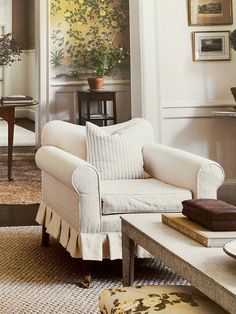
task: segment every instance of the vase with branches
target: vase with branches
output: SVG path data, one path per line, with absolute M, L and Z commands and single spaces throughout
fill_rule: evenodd
M 0 67 L 5 67 L 10 66 L 16 61 L 21 61 L 20 56 L 22 52 L 16 40 L 13 38 L 11 33 L 7 33 L 0 36 Z
M 230 33 L 230 38 L 229 36 L 230 40 L 230 44 L 232 48 L 236 51 L 236 29 L 234 30 Z
M 236 29 L 232 31 L 231 30 L 229 38 L 230 42 L 230 46 L 236 51 Z M 236 87 L 231 87 L 231 91 L 233 95 L 235 100 L 236 100 Z M 233 108 L 236 109 L 236 107 Z

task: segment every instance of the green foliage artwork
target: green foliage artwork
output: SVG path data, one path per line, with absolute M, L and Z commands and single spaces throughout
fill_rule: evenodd
M 51 70 L 53 78 L 64 80 L 83 80 L 92 75 L 97 76 L 115 76 L 121 78 L 129 78 L 129 0 L 51 0 L 50 22 L 51 26 L 51 49 L 50 56 Z

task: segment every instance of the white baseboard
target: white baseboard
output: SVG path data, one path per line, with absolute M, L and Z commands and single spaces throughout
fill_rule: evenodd
M 30 109 L 18 108 L 16 111 L 16 115 L 15 113 L 16 118 L 27 118 L 33 121 L 35 121 L 36 115 L 36 113 L 34 109 Z
M 218 191 L 218 199 L 220 199 L 234 205 L 236 205 L 236 180 L 226 180 L 223 185 L 222 185 Z

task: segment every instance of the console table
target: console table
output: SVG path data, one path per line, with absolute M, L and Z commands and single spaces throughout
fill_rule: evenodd
M 209 248 L 202 245 L 170 227 L 162 223 L 160 214 L 137 214 L 135 215 L 125 215 L 121 217 L 122 221 L 122 230 L 123 284 L 125 286 L 132 285 L 134 274 L 134 258 L 136 245 L 139 245 L 148 251 L 156 258 L 162 261 L 190 282 L 195 287 L 229 312 L 233 314 L 236 313 L 236 260 L 225 254 L 222 248 Z
M 79 120 L 79 124 L 82 125 L 84 121 L 103 121 L 106 127 L 108 121 L 112 119 L 115 125 L 117 123 L 116 106 L 116 91 L 102 90 L 88 90 L 86 91 L 78 91 L 78 104 Z M 90 108 L 91 102 L 102 102 L 102 113 L 100 114 L 91 114 Z M 113 116 L 109 115 L 107 109 L 107 101 L 111 101 L 113 105 Z M 86 104 L 86 111 L 84 114 L 82 111 L 82 105 L 84 101 Z
M 4 104 L 3 106 L 0 101 L 0 117 L 5 120 L 8 124 L 8 180 L 11 181 L 13 180 L 12 175 L 12 162 L 13 142 L 14 134 L 15 114 L 15 108 L 22 107 L 37 105 L 38 103 L 37 101 L 27 102 L 25 103 L 21 101 L 20 103 Z

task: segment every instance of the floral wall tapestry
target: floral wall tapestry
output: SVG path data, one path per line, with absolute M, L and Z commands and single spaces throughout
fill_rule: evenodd
M 129 48 L 129 0 L 50 0 L 50 63 L 51 77 L 53 80 L 66 81 L 84 81 L 89 76 L 93 75 L 95 71 L 89 62 L 89 56 L 91 60 L 91 52 L 95 49 L 102 51 L 104 45 L 108 44 L 113 47 L 113 52 L 121 56 L 121 60 L 115 60 L 119 63 L 119 70 L 115 74 L 107 72 L 107 76 L 112 76 L 116 79 L 126 79 L 130 78 L 129 65 L 129 58 L 124 58 L 124 51 L 128 56 Z

